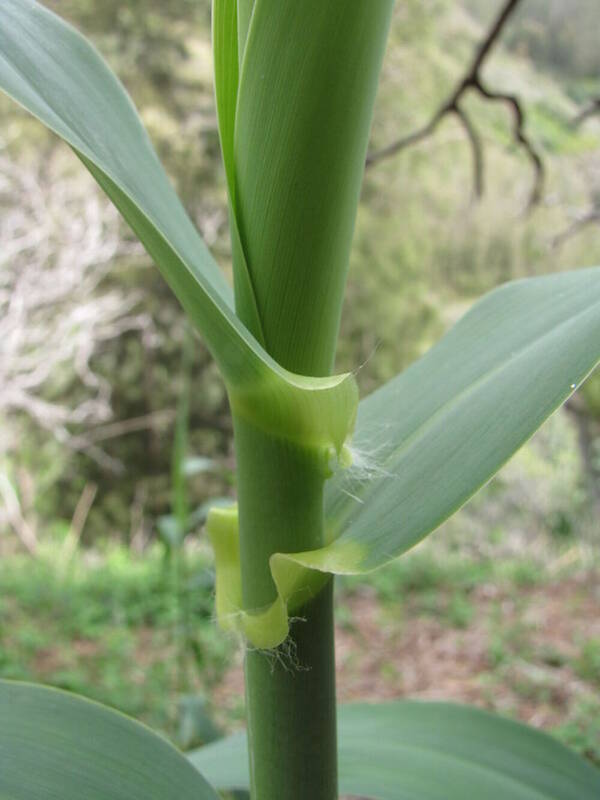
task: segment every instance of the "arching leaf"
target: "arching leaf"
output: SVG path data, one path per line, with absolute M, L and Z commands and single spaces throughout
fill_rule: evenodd
M 115 711 L 68 693 L 36 685 L 0 681 L 0 797 L 6 800 L 121 800 L 217 800 L 217 795 L 201 776 L 173 746 L 144 726 Z
M 600 268 L 595 268 L 508 283 L 480 300 L 436 346 L 407 370 L 360 403 L 349 469 L 340 469 L 326 485 L 325 512 L 329 545 L 309 552 L 273 554 L 269 563 L 278 594 L 273 606 L 247 615 L 235 613 L 240 610 L 241 582 L 235 511 L 215 511 L 213 541 L 217 558 L 217 597 L 220 622 L 226 627 L 238 627 L 256 647 L 273 647 L 287 636 L 287 616 L 318 592 L 323 582 L 323 573 L 360 574 L 381 566 L 408 550 L 443 522 L 483 486 L 587 376 L 600 359 Z M 227 535 L 219 542 L 221 516 Z
M 484 485 L 570 395 L 600 360 L 600 267 L 507 283 L 478 301 L 456 326 L 420 360 L 360 403 L 353 443 L 353 467 L 338 473 L 326 487 L 326 522 L 332 542 L 328 548 L 298 557 L 302 564 L 333 572 L 360 572 L 378 567 L 407 550 L 442 523 Z
M 469 707 L 451 704 L 404 701 L 378 705 L 360 704 L 341 706 L 338 714 L 339 794 L 382 800 L 464 800 L 469 797 L 494 800 L 595 800 L 600 794 L 600 772 L 550 736 L 534 729 Z M 246 737 L 243 732 L 190 753 L 189 759 L 220 789 L 244 789 L 249 787 L 248 757 Z
M 294 435 L 297 430 L 308 431 L 311 440 L 340 448 L 355 418 L 356 390 L 350 376 L 322 379 L 299 378 L 283 369 L 272 359 L 234 313 L 232 292 L 178 199 L 158 159 L 127 93 L 94 48 L 70 26 L 33 0 L 2 0 L 0 7 L 0 88 L 69 144 L 115 204 L 149 252 L 204 339 L 220 367 L 234 407 L 256 425 L 283 436 Z

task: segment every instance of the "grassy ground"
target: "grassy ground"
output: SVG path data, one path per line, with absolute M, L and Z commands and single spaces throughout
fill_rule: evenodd
M 542 565 L 536 558 L 466 557 L 446 552 L 439 556 L 433 541 L 365 581 L 345 580 L 337 584 L 337 649 L 339 698 L 377 700 L 404 696 L 469 702 L 555 732 L 563 740 L 600 764 L 600 569 L 589 562 L 580 547 L 556 548 L 553 561 Z M 79 554 L 65 567 L 56 548 L 44 551 L 36 562 L 12 556 L 0 565 L 0 676 L 37 681 L 79 692 L 140 718 L 185 746 L 204 739 L 205 716 L 194 722 L 186 696 L 201 697 L 210 716 L 225 728 L 238 725 L 243 716 L 242 650 L 216 630 L 212 617 L 212 570 L 204 552 L 195 548 L 186 555 L 185 590 L 179 591 L 179 602 L 188 609 L 186 625 L 176 605 L 170 570 L 157 549 L 137 557 L 121 546 Z
M 551 731 L 600 765 L 600 660 L 598 569 L 567 568 L 548 577 L 539 564 L 522 560 L 490 561 L 436 558 L 432 551 L 410 557 L 358 586 L 339 585 L 337 612 L 337 646 L 338 692 L 341 701 L 364 699 L 375 701 L 401 697 L 447 700 L 474 704 Z M 242 689 L 242 674 L 239 662 L 226 676 L 216 695 L 221 703 L 236 710 L 235 698 Z
M 4 677 L 43 682 L 77 692 L 118 708 L 177 738 L 177 699 L 188 694 L 206 693 L 219 680 L 231 650 L 231 643 L 218 634 L 213 623 L 213 579 L 210 559 L 201 551 L 186 554 L 184 573 L 176 583 L 172 567 L 160 548 L 152 548 L 139 557 L 119 544 L 77 554 L 66 564 L 61 545 L 44 546 L 36 560 L 15 556 L 3 559 L 0 568 L 0 673 Z
M 339 699 L 384 699 L 403 696 L 449 699 L 478 705 L 546 728 L 600 765 L 600 557 L 595 520 L 586 520 L 574 501 L 581 478 L 570 419 L 564 413 L 555 416 L 482 493 L 446 525 L 405 557 L 365 578 L 337 580 L 337 650 Z M 242 649 L 216 629 L 213 618 L 213 560 L 202 533 L 191 535 L 180 568 L 155 544 L 139 554 L 120 544 L 79 550 L 70 555 L 63 539 L 45 543 L 36 560 L 15 554 L 0 561 L 0 676 L 52 684 L 92 697 L 148 722 L 182 745 L 192 745 L 211 735 L 205 712 L 223 728 L 236 727 L 243 719 Z M 548 447 L 553 451 L 552 469 L 547 462 Z

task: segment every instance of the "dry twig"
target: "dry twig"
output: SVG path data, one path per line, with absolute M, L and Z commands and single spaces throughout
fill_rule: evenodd
M 590 117 L 600 113 L 600 97 L 594 99 L 576 115 L 572 122 L 573 127 L 577 127 L 579 126 Z
M 481 71 L 485 61 L 497 41 L 507 22 L 522 0 L 507 0 L 495 21 L 476 51 L 474 58 L 467 71 L 448 98 L 435 112 L 427 124 L 381 149 L 370 154 L 367 158 L 367 167 L 393 155 L 433 135 L 441 122 L 446 116 L 453 114 L 458 118 L 466 132 L 471 148 L 473 159 L 474 191 L 477 198 L 482 196 L 484 189 L 483 149 L 476 130 L 461 103 L 465 95 L 471 90 L 478 92 L 483 98 L 489 101 L 503 103 L 511 111 L 513 119 L 513 136 L 516 143 L 526 154 L 533 167 L 534 180 L 528 203 L 528 209 L 540 202 L 544 177 L 544 165 L 539 154 L 525 132 L 525 116 L 521 103 L 515 95 L 490 89 L 484 82 L 481 76 Z
M 575 236 L 585 228 L 595 224 L 600 225 L 600 207 L 594 207 L 587 211 L 579 213 L 567 228 L 559 233 L 552 239 L 551 248 L 559 248 L 568 240 Z
M 84 488 L 75 508 L 72 519 L 69 531 L 62 545 L 59 563 L 66 567 L 71 560 L 78 546 L 90 511 L 97 493 L 97 484 L 93 483 L 87 483 Z

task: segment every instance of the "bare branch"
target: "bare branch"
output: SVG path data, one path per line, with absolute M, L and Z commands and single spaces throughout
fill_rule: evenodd
M 513 135 L 515 140 L 524 150 L 532 164 L 534 175 L 534 182 L 530 195 L 528 207 L 530 208 L 536 205 L 541 199 L 544 177 L 544 166 L 541 158 L 524 131 L 525 120 L 523 110 L 517 97 L 508 93 L 494 92 L 486 88 L 480 81 L 477 88 L 487 100 L 504 103 L 513 113 Z
M 433 116 L 429 123 L 404 137 L 378 150 L 368 154 L 366 160 L 366 166 L 369 167 L 378 162 L 394 155 L 404 149 L 423 140 L 433 134 L 444 115 L 451 111 L 444 106 Z
M 572 122 L 572 126 L 576 128 L 593 115 L 600 114 L 600 97 L 594 99 L 576 115 Z
M 72 519 L 69 531 L 62 545 L 61 550 L 59 563 L 65 566 L 68 565 L 77 548 L 98 489 L 97 484 L 93 483 L 87 483 L 84 488 L 75 508 Z
M 24 516 L 18 496 L 9 479 L 5 473 L 0 472 L 0 497 L 3 502 L 3 510 L 0 516 L 0 522 L 10 525 L 22 543 L 31 555 L 35 555 L 37 549 L 38 543 L 34 528 Z
M 486 36 L 476 51 L 475 57 L 468 75 L 474 76 L 478 74 L 485 60 L 501 34 L 507 22 L 514 12 L 522 0 L 508 0 L 503 7 Z
M 447 115 L 454 114 L 460 120 L 469 140 L 473 156 L 473 176 L 475 197 L 480 197 L 484 191 L 483 150 L 480 139 L 470 119 L 461 104 L 463 97 L 471 90 L 476 91 L 486 100 L 502 102 L 509 107 L 513 114 L 513 136 L 517 145 L 524 150 L 533 166 L 534 174 L 534 183 L 528 203 L 529 209 L 540 201 L 544 177 L 544 167 L 541 157 L 524 131 L 525 115 L 519 100 L 515 95 L 493 91 L 486 87 L 481 78 L 481 69 L 507 23 L 522 0 L 507 0 L 488 32 L 477 48 L 471 64 L 450 95 L 434 113 L 427 124 L 387 146 L 368 155 L 366 163 L 368 167 L 403 150 L 433 135 L 441 122 Z
M 171 425 L 177 413 L 172 409 L 165 409 L 141 416 L 117 421 L 89 429 L 84 433 L 72 439 L 71 446 L 75 449 L 80 449 L 84 450 L 94 444 L 135 432 L 151 429 L 159 429 Z
M 555 249 L 561 247 L 565 242 L 579 233 L 583 229 L 591 225 L 596 224 L 600 225 L 600 208 L 596 207 L 583 213 L 580 213 L 567 228 L 555 236 L 551 243 L 551 247 Z
M 483 151 L 480 139 L 475 129 L 468 116 L 461 107 L 457 103 L 454 112 L 461 122 L 471 145 L 473 160 L 473 172 L 474 194 L 477 199 L 482 197 L 484 190 L 484 176 Z

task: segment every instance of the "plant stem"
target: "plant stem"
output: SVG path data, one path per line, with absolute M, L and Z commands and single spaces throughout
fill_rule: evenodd
M 246 658 L 246 691 L 251 770 L 252 800 L 334 800 L 337 796 L 336 724 L 332 591 L 334 583 L 331 579 L 313 600 L 292 613 L 298 620 L 292 624 L 289 640 L 273 652 L 249 651 Z M 260 431 L 238 417 L 234 419 L 238 474 L 238 493 L 243 596 L 244 608 L 251 610 L 263 607 L 275 600 L 276 592 L 269 567 L 269 557 L 275 552 L 290 552 L 323 546 L 323 467 L 318 451 L 293 444 Z
M 348 4 L 329 0 L 238 0 L 238 51 L 245 45 L 237 98 L 233 152 L 235 167 L 235 214 L 244 261 L 239 263 L 234 240 L 234 271 L 252 291 L 236 292 L 236 311 L 280 366 L 304 376 L 324 376 L 332 373 L 343 291 L 377 84 L 394 0 L 365 0 Z M 332 578 L 304 607 L 287 609 L 300 620 L 292 625 L 289 639 L 274 653 L 249 652 L 245 663 L 252 800 L 336 800 L 337 770 Z M 268 562 L 273 553 L 309 550 L 323 547 L 324 454 L 315 447 L 302 446 L 257 429 L 234 413 L 238 479 L 238 502 L 243 606 L 248 612 L 266 607 L 277 597 Z

